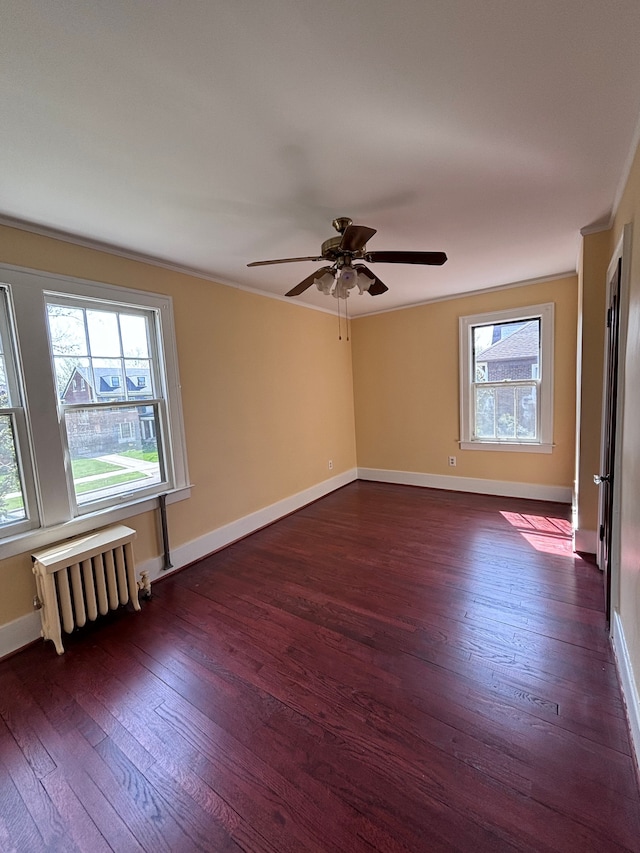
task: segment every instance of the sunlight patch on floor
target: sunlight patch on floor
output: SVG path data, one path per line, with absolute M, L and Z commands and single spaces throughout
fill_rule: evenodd
M 543 516 L 501 511 L 502 517 L 519 532 L 528 543 L 538 551 L 549 554 L 561 556 L 569 556 L 573 553 L 572 540 L 572 529 L 571 522 L 565 519 Z

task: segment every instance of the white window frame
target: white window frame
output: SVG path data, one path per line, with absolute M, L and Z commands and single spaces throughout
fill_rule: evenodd
M 459 321 L 460 375 L 460 438 L 459 443 L 461 450 L 471 450 L 552 453 L 553 447 L 553 396 L 554 354 L 554 303 L 536 305 L 460 317 Z M 473 370 L 473 348 L 472 337 L 475 326 L 540 319 L 540 348 L 538 418 L 538 439 L 534 441 L 502 440 L 498 441 L 479 439 L 474 437 Z
M 4 265 L 0 265 L 0 283 L 8 287 L 15 327 L 20 373 L 22 379 L 39 517 L 37 529 L 5 538 L 0 530 L 0 559 L 45 546 L 60 539 L 79 534 L 103 525 L 130 518 L 157 506 L 159 493 L 166 494 L 168 504 L 189 497 L 190 491 L 174 325 L 172 300 L 169 296 Z M 162 426 L 166 470 L 164 483 L 159 486 L 157 493 L 140 495 L 133 491 L 120 495 L 115 505 L 78 509 L 67 473 L 69 461 L 58 411 L 58 398 L 49 345 L 49 338 L 45 304 L 47 295 L 71 297 L 119 306 L 133 306 L 157 312 L 157 341 L 160 359 L 163 364 L 162 391 L 165 402 L 165 422 Z M 22 465 L 31 467 L 31 461 L 23 455 Z

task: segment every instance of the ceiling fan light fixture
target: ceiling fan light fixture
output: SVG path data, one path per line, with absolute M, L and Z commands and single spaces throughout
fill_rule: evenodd
M 324 272 L 321 276 L 315 279 L 315 283 L 318 290 L 326 295 L 330 295 L 335 282 L 335 277 L 333 273 L 328 272 Z
M 361 272 L 358 272 L 356 281 L 360 296 L 361 294 L 368 291 L 371 285 L 375 280 L 375 278 L 372 278 Z
M 349 291 L 355 287 L 357 282 L 357 272 L 351 265 L 345 265 L 340 269 L 332 295 L 336 298 L 346 299 L 349 295 Z
M 357 282 L 357 271 L 351 266 L 344 265 L 340 271 L 339 282 L 347 291 L 355 287 Z

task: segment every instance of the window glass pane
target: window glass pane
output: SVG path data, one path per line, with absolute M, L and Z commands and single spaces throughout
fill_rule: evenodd
M 120 314 L 120 326 L 122 341 L 123 356 L 130 358 L 139 358 L 144 359 L 149 357 L 150 352 L 148 338 L 147 321 L 145 317 L 138 315 Z
M 103 407 L 95 409 L 77 409 L 65 412 L 65 417 L 76 501 L 82 504 L 112 496 L 147 488 L 164 480 L 164 466 L 158 446 L 159 420 L 156 406 L 134 405 L 121 407 Z
M 127 393 L 128 399 L 149 399 L 154 397 L 153 388 L 153 380 L 150 361 L 141 359 L 125 359 L 125 366 Z
M 535 384 L 527 385 L 484 386 L 480 384 L 475 387 L 475 437 L 479 439 L 510 440 L 537 440 L 537 388 Z
M 16 445 L 11 415 L 0 415 L 0 525 L 2 526 L 26 519 L 24 495 L 17 458 Z
M 496 428 L 497 438 L 502 439 L 515 439 L 516 432 L 515 403 L 515 387 L 495 388 L 496 402 Z
M 105 402 L 125 400 L 126 396 L 122 363 L 120 359 L 109 359 L 93 358 L 93 372 L 96 384 L 96 402 Z
M 540 319 L 477 326 L 473 327 L 473 382 L 496 382 L 510 380 L 525 380 L 539 377 L 540 361 Z
M 516 390 L 517 402 L 516 413 L 517 411 L 516 437 L 520 440 L 526 439 L 533 440 L 537 439 L 537 387 L 534 385 L 525 387 L 519 386 Z
M 87 356 L 88 352 L 84 321 L 83 310 L 62 305 L 47 304 L 47 315 L 53 355 Z
M 0 355 L 0 406 L 6 406 L 10 405 L 9 398 L 9 391 L 7 377 L 6 365 L 4 355 Z M 0 335 L 0 346 L 2 340 Z
M 86 358 L 78 358 L 66 356 L 55 356 L 54 365 L 58 397 L 63 404 L 73 404 L 94 401 L 94 383 L 90 368 L 90 360 Z
M 93 357 L 120 357 L 121 349 L 117 313 L 113 312 L 87 310 L 86 314 L 89 337 L 90 350 Z
M 495 402 L 494 389 L 477 387 L 475 396 L 476 402 L 476 428 L 475 430 L 477 438 L 495 438 Z

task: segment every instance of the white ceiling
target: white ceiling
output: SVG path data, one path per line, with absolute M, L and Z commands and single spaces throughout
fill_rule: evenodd
M 309 263 L 247 269 L 251 260 L 318 254 L 321 242 L 334 234 L 330 221 L 341 214 L 379 230 L 367 245 L 370 250 L 445 250 L 450 258 L 445 267 L 371 266 L 390 289 L 384 296 L 351 296 L 353 315 L 412 304 L 457 293 L 574 271 L 581 228 L 608 219 L 625 170 L 640 110 L 640 1 L 632 0 L 276 0 L 4 0 L 0 33 L 0 214 L 195 269 L 222 281 L 281 295 L 313 270 Z M 335 301 L 311 289 L 298 299 L 303 304 L 335 309 Z

